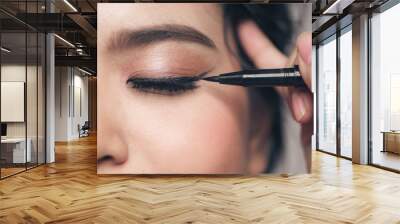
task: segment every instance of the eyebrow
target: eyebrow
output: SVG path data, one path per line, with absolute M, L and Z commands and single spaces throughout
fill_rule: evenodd
M 182 41 L 196 43 L 201 45 L 212 49 L 216 49 L 215 43 L 208 37 L 204 34 L 192 27 L 184 25 L 172 24 L 166 24 L 162 25 L 159 25 L 147 27 L 135 30 L 123 30 L 116 33 L 112 39 L 110 44 L 109 49 L 113 51 L 126 49 L 134 47 L 144 47 L 153 44 L 161 42 L 170 40 L 177 41 Z

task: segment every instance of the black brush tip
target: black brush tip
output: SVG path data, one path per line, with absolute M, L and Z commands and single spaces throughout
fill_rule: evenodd
M 219 79 L 221 79 L 217 76 L 211 76 L 203 78 L 202 77 L 203 80 L 215 82 L 219 82 Z

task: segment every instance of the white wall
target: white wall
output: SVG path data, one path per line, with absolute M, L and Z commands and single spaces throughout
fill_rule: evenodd
M 26 69 L 25 64 L 21 65 L 22 64 L 8 64 L 4 65 L 4 63 L 1 67 L 1 81 L 14 81 L 25 82 Z M 10 122 L 12 123 L 7 123 L 7 136 L 10 137 L 25 137 L 25 123 L 23 122 Z M 6 108 L 1 108 L 2 111 Z M 30 69 L 29 66 L 28 69 Z
M 69 67 L 56 67 L 56 76 L 55 107 L 55 141 L 70 141 L 79 137 L 78 128 L 78 124 L 83 125 L 88 119 L 88 78 L 81 72 L 75 68 Z M 79 109 L 81 105 L 81 114 Z
M 1 67 L 1 81 L 4 82 L 14 81 L 21 82 L 26 82 L 25 77 L 26 79 L 26 71 L 28 72 L 28 76 L 32 74 L 36 75 L 36 67 L 30 66 L 25 67 L 25 64 L 21 65 L 22 64 L 3 64 Z M 25 137 L 25 130 L 26 122 L 7 122 L 7 137 Z M 36 124 L 36 118 L 37 120 L 36 114 L 31 113 L 31 111 L 35 110 L 37 105 L 36 104 L 32 105 L 26 105 L 32 107 L 28 109 L 28 115 L 27 113 L 28 122 L 34 121 Z M 36 98 L 36 88 L 32 89 L 33 88 L 27 88 L 27 94 L 28 100 L 27 98 L 28 103 L 35 101 L 30 98 Z M 31 132 L 30 128 L 34 126 L 30 123 L 28 125 L 28 137 Z M 30 77 L 28 77 L 29 82 L 30 85 L 36 85 L 36 81 L 29 80 Z M 1 108 L 1 110 L 6 110 L 6 108 Z M 36 126 L 34 128 L 36 131 Z
M 70 80 L 69 71 L 69 67 L 56 67 L 55 70 L 55 141 L 68 141 L 69 124 L 68 126 L 69 108 L 69 96 L 68 96 Z
M 73 86 L 74 84 L 74 95 L 73 97 L 75 101 L 74 107 L 73 110 L 75 111 L 72 121 L 72 128 L 71 133 L 74 138 L 78 137 L 79 133 L 77 128 L 78 124 L 83 125 L 85 121 L 88 121 L 88 77 L 84 76 L 86 77 L 81 76 L 82 73 L 78 73 L 78 75 L 76 75 L 76 71 L 75 69 L 74 81 Z M 80 109 L 81 111 L 78 110 Z
M 24 122 L 25 118 L 24 117 L 25 87 L 25 82 L 6 82 L 2 81 L 1 84 L 1 121 L 4 122 Z

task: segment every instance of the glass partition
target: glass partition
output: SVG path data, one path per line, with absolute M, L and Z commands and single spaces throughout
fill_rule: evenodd
M 46 56 L 45 49 L 45 35 L 39 31 L 13 17 L 13 14 L 6 14 L 0 11 L 0 39 L 1 51 L 0 64 L 1 68 L 0 79 L 1 83 L 0 88 L 1 92 L 0 105 L 1 134 L 0 155 L 0 177 L 1 179 L 37 166 L 37 165 L 45 163 L 45 60 Z M 44 1 L 0 1 L 0 7 L 12 7 L 16 9 L 16 13 L 20 16 L 27 12 L 30 13 L 39 13 L 43 12 Z
M 38 91 L 37 84 L 38 69 L 37 64 L 38 58 L 37 53 L 37 45 L 38 37 L 36 32 L 28 32 L 27 35 L 27 81 L 26 79 L 27 91 L 26 107 L 27 113 L 27 139 L 28 145 L 27 150 L 30 151 L 29 156 L 27 163 L 28 169 L 37 165 L 37 148 L 38 150 L 37 137 L 38 128 L 37 124 L 38 120 L 37 119 L 37 106 L 38 104 L 37 99 L 37 95 Z
M 45 69 L 46 61 L 45 63 L 46 58 L 45 45 L 46 43 L 45 34 L 41 33 L 38 33 L 38 61 L 37 68 L 38 72 L 37 77 L 37 88 L 38 92 L 37 103 L 38 101 L 37 110 L 37 126 L 38 130 L 37 137 L 37 161 L 39 165 L 45 163 L 46 159 L 46 154 L 45 147 L 46 149 L 45 140 L 45 96 L 46 92 L 45 90 L 46 86 L 45 81 L 46 81 L 45 76 Z
M 31 153 L 30 156 L 31 156 L 30 160 L 27 164 L 28 168 L 34 167 L 38 165 L 39 161 L 39 108 L 42 104 L 39 104 L 39 76 L 41 71 L 41 55 L 45 52 L 41 52 L 41 48 L 42 40 L 39 38 L 44 38 L 37 30 L 27 27 L 27 97 L 27 141 L 28 141 Z M 43 4 L 38 1 L 31 1 L 26 3 L 28 4 L 25 12 L 32 13 L 41 13 Z M 37 19 L 39 17 L 33 17 L 31 20 Z M 41 86 L 41 88 L 45 88 L 45 86 Z M 36 23 L 38 21 L 31 21 Z
M 27 69 L 26 62 L 27 58 L 26 45 L 26 34 L 24 30 L 23 32 L 1 33 L 1 45 L 2 49 L 1 56 L 1 122 L 2 129 L 1 148 L 2 169 L 1 172 L 2 178 L 26 170 L 26 161 L 30 158 L 29 141 L 27 145 L 26 100 L 26 81 Z

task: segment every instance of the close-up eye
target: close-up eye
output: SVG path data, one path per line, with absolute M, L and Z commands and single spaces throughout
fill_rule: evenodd
M 131 77 L 125 82 L 129 88 L 133 88 L 143 92 L 165 95 L 176 95 L 181 94 L 188 91 L 196 89 L 198 86 L 196 83 L 206 74 L 200 74 L 202 75 L 190 76 L 170 76 L 157 78 L 137 77 Z

